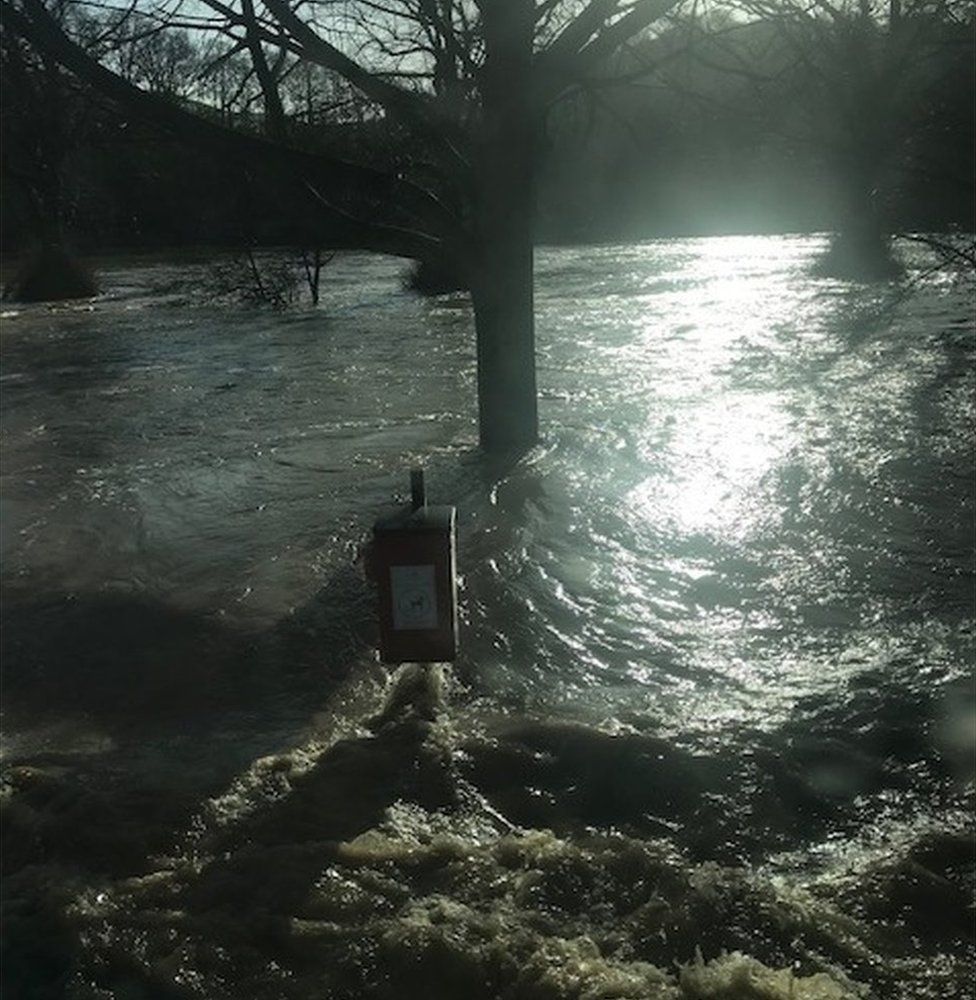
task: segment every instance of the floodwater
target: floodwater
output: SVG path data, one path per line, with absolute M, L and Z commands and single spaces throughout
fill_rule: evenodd
M 974 972 L 973 770 L 976 724 L 973 681 L 974 367 L 973 290 L 908 249 L 908 278 L 885 287 L 811 277 L 820 237 L 734 237 L 539 251 L 536 270 L 542 444 L 514 463 L 477 453 L 470 307 L 463 295 L 421 300 L 400 290 L 402 263 L 344 254 L 326 269 L 321 307 L 274 313 L 209 299 L 206 265 L 162 261 L 105 265 L 99 299 L 54 307 L 5 305 L 2 333 L 5 996 L 78 998 L 567 1000 L 753 998 L 912 1000 L 969 996 Z M 361 549 L 374 519 L 407 496 L 407 469 L 426 466 L 430 501 L 459 506 L 461 653 L 453 667 L 386 669 L 375 663 L 373 594 L 362 573 Z

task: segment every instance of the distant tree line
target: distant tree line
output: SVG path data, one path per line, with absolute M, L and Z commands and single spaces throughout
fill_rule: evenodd
M 277 190 L 269 205 L 265 188 L 257 198 L 255 186 L 266 180 L 255 166 L 216 149 L 202 150 L 193 140 L 160 128 L 69 72 L 7 27 L 0 31 L 0 84 L 3 94 L 0 139 L 2 146 L 2 249 L 19 251 L 36 243 L 65 240 L 84 251 L 194 245 L 317 245 L 324 238 L 317 219 L 315 233 L 306 232 L 303 193 L 289 199 L 287 191 Z M 228 44 L 185 28 L 166 30 L 138 11 L 126 17 L 86 16 L 69 5 L 62 12 L 90 53 L 132 85 L 237 131 L 258 135 L 268 131 L 260 89 L 247 57 Z M 354 157 L 366 145 L 370 156 L 393 138 L 373 107 L 337 75 L 315 65 L 294 62 L 279 80 L 282 114 L 289 130 L 313 147 L 324 145 Z M 341 245 L 344 238 L 341 225 L 325 237 Z
M 855 240 L 879 240 L 892 230 L 974 228 L 976 91 L 973 4 L 888 1 L 881 13 L 865 2 L 838 6 L 783 0 L 742 0 L 734 5 L 673 19 L 667 30 L 635 41 L 600 68 L 602 74 L 563 99 L 547 115 L 538 197 L 537 239 L 543 241 L 626 239 L 665 235 L 833 229 L 859 230 Z M 337 218 L 326 233 L 318 217 L 309 233 L 305 192 L 278 191 L 270 200 L 260 171 L 147 124 L 5 28 L 0 35 L 2 86 L 2 248 L 11 252 L 56 235 L 85 250 L 189 245 L 355 245 L 356 239 Z M 114 14 L 65 4 L 60 12 L 89 51 L 126 81 L 224 124 L 253 134 L 286 133 L 305 146 L 396 168 L 398 160 L 423 160 L 424 151 L 340 74 L 301 59 L 264 60 L 273 85 L 263 85 L 246 45 L 197 26 L 164 25 L 137 10 Z
M 976 229 L 976 128 L 976 31 L 973 3 L 809 3 L 794 0 L 740 0 L 696 18 L 687 18 L 666 35 L 646 40 L 619 56 L 608 75 L 612 81 L 637 76 L 635 83 L 579 90 L 560 116 L 558 151 L 548 166 L 552 227 L 564 226 L 567 238 L 836 229 L 873 256 L 883 255 L 886 235 L 906 229 Z M 640 76 L 641 65 L 658 67 L 652 77 Z M 565 153 L 575 135 L 575 156 Z M 584 194 L 574 205 L 573 191 Z

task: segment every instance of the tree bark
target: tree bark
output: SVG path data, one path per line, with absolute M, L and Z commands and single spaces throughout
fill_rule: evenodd
M 285 115 L 277 80 L 266 58 L 257 29 L 253 0 L 242 0 L 246 44 L 252 59 L 252 64 L 260 86 L 264 109 L 264 133 L 270 138 L 284 141 L 286 137 Z
M 533 242 L 535 139 L 538 118 L 532 97 L 533 0 L 508 0 L 483 7 L 486 57 L 482 81 L 482 133 L 478 144 L 476 244 L 471 281 L 477 343 L 480 443 L 485 450 L 496 452 L 526 449 L 538 440 L 534 328 L 533 269 Z

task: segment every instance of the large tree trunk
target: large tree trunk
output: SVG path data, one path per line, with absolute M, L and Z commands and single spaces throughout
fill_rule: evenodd
M 525 448 L 537 441 L 538 429 L 535 366 L 533 285 L 533 232 L 536 117 L 531 84 L 533 29 L 533 0 L 508 0 L 484 6 L 486 58 L 482 83 L 483 133 L 478 147 L 477 246 L 471 280 L 477 341 L 480 442 L 487 451 L 503 451 Z
M 538 439 L 538 427 L 535 370 L 531 242 L 520 241 L 521 245 L 508 241 L 495 248 L 485 247 L 486 257 L 479 266 L 481 272 L 472 292 L 477 342 L 479 434 L 481 446 L 488 451 L 509 451 L 531 446 Z
M 837 169 L 842 185 L 842 199 L 837 227 L 826 253 L 818 263 L 816 270 L 825 276 L 863 280 L 887 279 L 898 273 L 899 268 L 892 255 L 891 240 L 875 191 L 876 179 L 880 172 L 881 157 L 874 154 L 871 149 L 864 151 L 855 148 L 848 157 L 840 162 Z

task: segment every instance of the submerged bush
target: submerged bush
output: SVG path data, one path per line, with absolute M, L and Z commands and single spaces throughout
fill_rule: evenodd
M 92 271 L 60 245 L 46 245 L 32 252 L 22 263 L 5 295 L 10 300 L 22 302 L 57 301 L 78 298 L 87 298 L 97 294 L 97 285 Z
M 882 281 L 898 277 L 903 270 L 893 253 L 889 238 L 873 234 L 840 232 L 833 235 L 826 250 L 814 264 L 813 271 L 816 276 L 865 281 Z
M 434 296 L 457 291 L 468 291 L 468 284 L 463 278 L 459 270 L 441 262 L 436 263 L 429 261 L 414 261 L 404 279 L 404 284 L 407 289 L 425 296 Z
M 229 258 L 217 261 L 210 266 L 207 281 L 209 291 L 218 296 L 231 296 L 247 306 L 269 306 L 275 309 L 285 309 L 301 301 L 307 294 L 313 305 L 319 305 L 322 270 L 334 256 L 319 249 L 292 254 L 282 252 L 257 254 L 249 249 Z
M 214 262 L 209 269 L 208 282 L 212 292 L 218 296 L 232 296 L 243 304 L 251 306 L 270 306 L 276 309 L 283 309 L 294 303 L 298 294 L 299 275 L 290 261 L 281 256 L 265 257 L 259 261 L 253 252 L 247 251 L 231 258 Z

